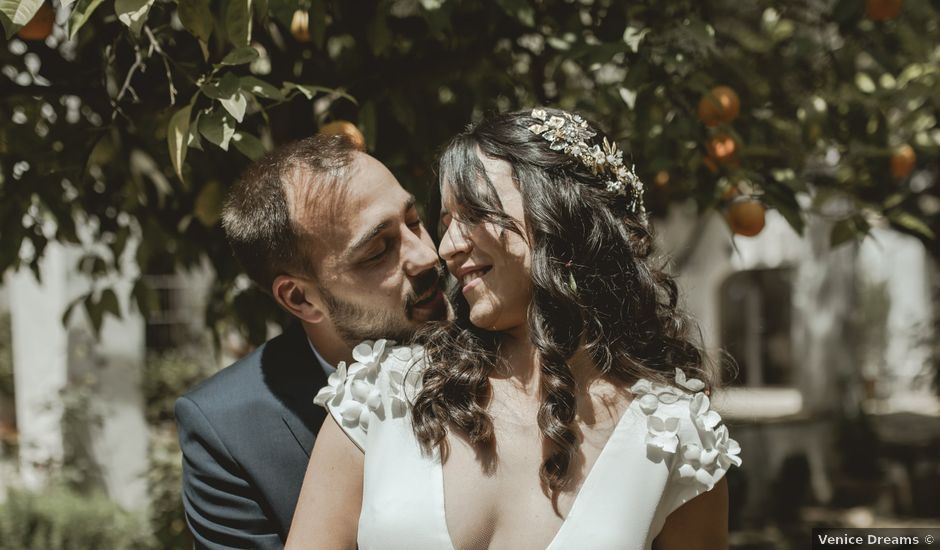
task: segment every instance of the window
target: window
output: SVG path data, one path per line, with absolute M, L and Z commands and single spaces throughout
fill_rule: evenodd
M 797 374 L 794 363 L 791 334 L 792 305 L 791 301 L 793 269 L 760 269 L 738 272 L 728 277 L 720 288 L 720 330 L 722 347 L 736 363 L 738 369 L 724 369 L 732 377 L 725 383 L 750 387 L 776 387 L 795 386 Z

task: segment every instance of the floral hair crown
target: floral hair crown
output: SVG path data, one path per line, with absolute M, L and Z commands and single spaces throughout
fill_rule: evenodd
M 629 210 L 639 215 L 644 225 L 647 220 L 643 198 L 644 186 L 635 173 L 635 164 L 628 170 L 623 162 L 623 153 L 616 145 L 609 142 L 605 136 L 602 147 L 596 144 L 590 147 L 587 142 L 597 134 L 580 115 L 562 111 L 561 116 L 555 115 L 549 116 L 545 109 L 533 109 L 530 116 L 542 122 L 530 125 L 528 129 L 548 141 L 552 150 L 561 151 L 576 158 L 596 175 L 604 175 L 612 178 L 605 182 L 607 192 L 630 197 Z

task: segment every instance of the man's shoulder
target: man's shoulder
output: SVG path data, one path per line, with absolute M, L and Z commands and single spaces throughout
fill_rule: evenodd
M 257 392 L 246 391 L 262 382 L 261 365 L 261 357 L 270 341 L 263 344 L 250 353 L 206 379 L 200 382 L 182 396 L 203 407 L 217 401 L 225 402 L 242 394 L 250 395 Z
M 235 411 L 244 411 L 248 408 L 262 405 L 266 402 L 276 403 L 278 400 L 274 393 L 277 387 L 271 380 L 280 371 L 291 370 L 291 364 L 303 360 L 299 357 L 308 352 L 305 339 L 298 339 L 294 331 L 288 330 L 266 342 L 247 355 L 194 386 L 179 399 L 192 401 L 206 416 L 225 415 Z

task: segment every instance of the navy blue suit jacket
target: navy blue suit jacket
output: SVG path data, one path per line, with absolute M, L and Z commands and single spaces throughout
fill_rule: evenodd
M 287 536 L 311 450 L 326 413 L 311 402 L 318 390 L 326 384 L 326 376 L 310 347 L 301 325 L 297 322 L 281 335 L 267 342 L 249 355 L 206 380 L 177 400 L 175 410 L 183 456 L 183 500 L 187 521 L 198 549 L 282 549 Z

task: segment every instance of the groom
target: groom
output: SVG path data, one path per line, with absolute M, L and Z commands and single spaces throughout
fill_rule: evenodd
M 425 321 L 440 319 L 446 316 L 446 303 L 441 292 L 442 272 L 433 242 L 418 217 L 414 197 L 405 191 L 384 165 L 358 149 L 345 135 L 317 135 L 275 150 L 251 166 L 234 186 L 223 210 L 223 226 L 234 253 L 250 277 L 296 318 L 293 326 L 178 399 L 175 409 L 183 455 L 183 503 L 196 548 L 282 548 L 287 536 L 309 456 L 325 413 L 311 402 L 338 362 L 351 360 L 351 347 L 361 340 L 383 338 L 406 340 Z

